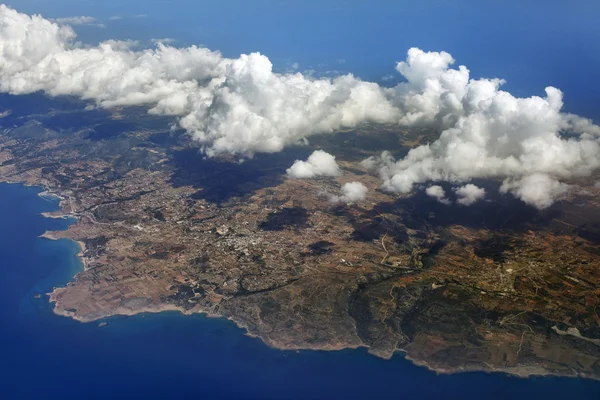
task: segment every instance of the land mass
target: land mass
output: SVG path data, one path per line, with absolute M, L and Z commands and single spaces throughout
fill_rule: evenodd
M 171 130 L 169 120 L 147 115 L 144 109 L 87 110 L 76 100 L 27 96 L 29 102 L 2 95 L 0 99 L 0 122 L 0 180 L 44 186 L 47 194 L 61 197 L 60 210 L 47 216 L 72 216 L 78 220 L 65 231 L 46 232 L 48 239 L 67 238 L 81 242 L 84 268 L 70 283 L 49 294 L 57 313 L 86 323 L 111 316 L 174 310 L 229 318 L 252 334 L 275 348 L 333 350 L 366 346 L 373 355 L 388 358 L 399 350 L 416 363 L 441 372 L 480 370 L 499 371 L 523 376 L 549 374 L 600 378 L 600 189 L 593 178 L 576 182 L 568 198 L 541 212 L 509 196 L 497 194 L 498 181 L 476 182 L 487 189 L 489 199 L 468 207 L 441 204 L 422 194 L 391 195 L 379 190 L 380 180 L 360 165 L 360 161 L 383 150 L 396 149 L 398 157 L 416 145 L 435 139 L 436 132 L 424 130 L 403 131 L 391 126 L 370 126 L 311 139 L 310 145 L 293 147 L 277 154 L 261 154 L 243 162 L 233 156 L 207 159 L 184 133 Z M 336 155 L 344 174 L 337 178 L 286 180 L 284 170 L 319 147 Z M 371 190 L 367 199 L 354 204 L 332 205 L 323 193 L 337 194 L 342 183 L 359 180 Z

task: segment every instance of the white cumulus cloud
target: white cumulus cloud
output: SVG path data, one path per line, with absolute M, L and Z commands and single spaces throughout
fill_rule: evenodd
M 473 184 L 468 184 L 458 188 L 454 188 L 454 191 L 458 197 L 457 202 L 463 205 L 468 206 L 480 200 L 484 199 L 485 195 L 485 189 L 479 187 Z
M 433 185 L 426 188 L 425 193 L 429 196 L 436 199 L 439 202 L 443 204 L 448 205 L 451 203 L 449 199 L 446 198 L 446 194 L 444 190 L 441 186 L 437 185 Z
M 96 22 L 96 18 L 89 16 L 75 16 L 71 17 L 67 17 L 52 19 L 52 21 L 58 23 L 58 24 L 71 25 L 81 25 L 92 24 Z
M 568 185 L 541 173 L 535 173 L 519 179 L 506 179 L 500 189 L 502 193 L 510 192 L 527 203 L 541 209 L 549 207 L 555 199 L 565 194 L 568 190 Z
M 71 26 L 84 25 L 94 26 L 100 28 L 107 28 L 103 23 L 97 22 L 96 18 L 89 16 L 74 16 L 72 17 L 67 17 L 51 19 L 50 21 L 54 22 L 60 25 L 67 25 Z
M 397 69 L 409 80 L 395 88 L 405 113 L 400 124 L 435 126 L 442 131 L 439 139 L 432 143 L 414 148 L 402 160 L 393 160 L 387 152 L 380 158 L 371 158 L 365 162 L 370 165 L 379 165 L 384 189 L 399 193 L 410 193 L 415 185 L 433 181 L 461 183 L 477 178 L 491 178 L 504 180 L 503 190 L 538 208 L 545 208 L 567 189 L 562 180 L 590 175 L 600 167 L 599 127 L 587 119 L 570 114 L 561 113 L 563 92 L 553 87 L 547 87 L 545 97 L 518 98 L 500 89 L 503 81 L 499 79 L 470 79 L 468 70 L 462 66 L 457 69 L 450 69 L 453 60 L 448 53 L 427 53 L 417 49 L 410 49 L 407 61 L 399 63 Z M 525 186 L 535 182 L 540 187 L 542 181 L 546 183 L 547 190 L 533 190 Z M 561 137 L 561 132 L 576 133 L 570 138 Z
M 317 79 L 301 72 L 275 74 L 270 60 L 260 53 L 244 54 L 237 58 L 225 58 L 219 52 L 196 46 L 177 48 L 163 42 L 150 49 L 137 49 L 127 42 L 109 41 L 86 47 L 75 44 L 75 33 L 65 22 L 55 23 L 37 15 L 29 16 L 0 4 L 0 91 L 17 95 L 41 91 L 51 96 L 66 95 L 77 96 L 99 107 L 146 105 L 150 113 L 174 116 L 182 128 L 199 142 L 207 156 L 228 153 L 250 156 L 259 152 L 276 152 L 311 135 L 332 132 L 367 122 L 396 124 L 407 127 L 428 127 L 441 131 L 438 141 L 412 149 L 404 159 L 395 160 L 388 154 L 368 162 L 373 168 L 377 164 L 386 191 L 409 194 L 415 186 L 432 181 L 466 184 L 476 178 L 490 178 L 504 181 L 503 190 L 539 208 L 547 207 L 568 189 L 566 182 L 573 178 L 589 176 L 600 167 L 600 128 L 587 119 L 562 112 L 562 91 L 549 86 L 544 97 L 518 98 L 501 89 L 502 79 L 472 79 L 466 66 L 453 67 L 454 59 L 447 52 L 426 52 L 416 48 L 409 49 L 406 60 L 398 63 L 395 69 L 405 81 L 390 89 L 360 80 L 351 74 Z
M 330 196 L 330 202 L 335 203 L 351 203 L 364 200 L 366 197 L 368 192 L 368 188 L 363 184 L 359 182 L 350 182 L 343 185 L 341 189 L 341 196 Z
M 333 177 L 341 175 L 341 171 L 333 155 L 321 150 L 315 150 L 306 161 L 296 160 L 292 166 L 287 171 L 287 175 L 292 178 L 311 178 L 319 176 L 328 176 Z
M 152 37 L 151 42 L 155 44 L 159 44 L 170 45 L 176 42 L 176 40 L 172 38 L 153 38 Z

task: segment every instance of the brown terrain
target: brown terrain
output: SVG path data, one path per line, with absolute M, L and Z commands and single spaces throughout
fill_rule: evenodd
M 366 346 L 372 354 L 388 358 L 400 350 L 415 362 L 441 372 L 476 370 L 501 371 L 517 375 L 552 374 L 600 378 L 600 187 L 594 187 L 593 180 L 578 182 L 570 197 L 541 212 L 497 192 L 498 182 L 477 182 L 488 190 L 488 199 L 470 207 L 441 205 L 421 193 L 400 197 L 379 191 L 380 179 L 362 168 L 359 161 L 386 149 L 397 149 L 400 156 L 410 147 L 432 139 L 433 131 L 406 132 L 380 125 L 314 138 L 309 146 L 292 148 L 278 154 L 260 154 L 240 164 L 235 157 L 206 159 L 182 132 L 170 132 L 168 123 L 138 110 L 60 112 L 52 109 L 38 115 L 14 115 L 0 121 L 0 180 L 41 186 L 62 197 L 61 210 L 49 216 L 72 216 L 78 219 L 67 231 L 47 232 L 49 238 L 68 238 L 81 242 L 85 268 L 65 287 L 56 289 L 49 295 L 57 313 L 86 323 L 115 315 L 170 310 L 227 317 L 271 346 L 284 349 L 339 349 Z M 296 159 L 303 159 L 318 147 L 335 155 L 345 173 L 341 177 L 304 180 L 286 180 L 285 170 Z M 342 183 L 360 181 L 371 189 L 365 202 L 332 206 L 323 193 L 337 194 Z

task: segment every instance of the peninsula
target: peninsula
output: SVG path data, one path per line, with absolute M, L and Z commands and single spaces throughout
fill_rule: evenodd
M 78 221 L 67 230 L 45 233 L 47 238 L 67 238 L 81 242 L 84 268 L 67 286 L 57 288 L 49 295 L 57 313 L 86 323 L 112 316 L 173 310 L 228 318 L 274 348 L 330 350 L 365 347 L 376 356 L 388 358 L 399 350 L 416 363 L 441 372 L 478 370 L 499 371 L 522 376 L 549 374 L 600 378 L 600 188 L 591 180 L 579 182 L 568 198 L 541 212 L 512 197 L 497 194 L 471 207 L 446 206 L 423 194 L 391 195 L 378 189 L 382 181 L 361 166 L 360 161 L 392 146 L 406 150 L 431 139 L 434 132 L 369 124 L 354 130 L 311 138 L 310 145 L 291 147 L 277 154 L 261 154 L 242 162 L 232 156 L 209 158 L 182 132 L 170 130 L 168 118 L 148 116 L 144 109 L 84 110 L 76 100 L 32 95 L 44 112 L 13 113 L 4 116 L 0 133 L 0 180 L 42 186 L 51 194 L 61 197 L 61 210 L 48 216 L 74 216 Z M 336 178 L 286 179 L 285 170 L 297 159 L 303 159 L 317 148 L 335 154 L 344 174 Z M 351 204 L 331 204 L 322 193 L 335 193 L 345 182 L 359 181 L 370 189 L 368 199 Z M 479 186 L 498 187 L 498 182 L 482 181 Z

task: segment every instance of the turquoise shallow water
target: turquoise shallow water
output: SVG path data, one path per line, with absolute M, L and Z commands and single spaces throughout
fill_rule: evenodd
M 0 399 L 141 398 L 211 398 L 248 399 L 375 398 L 518 399 L 557 398 L 600 399 L 600 383 L 588 380 L 549 378 L 520 379 L 497 374 L 472 373 L 440 376 L 416 366 L 399 356 L 387 361 L 370 356 L 365 350 L 351 350 L 335 352 L 281 351 L 270 349 L 259 340 L 245 336 L 244 332 L 228 321 L 197 316 L 184 316 L 173 312 L 110 318 L 107 326 L 99 327 L 97 323 L 83 324 L 53 314 L 46 295 L 36 298 L 35 293 L 46 293 L 56 286 L 66 284 L 82 266 L 75 255 L 79 250 L 77 244 L 67 240 L 51 241 L 37 237 L 45 231 L 67 228 L 69 220 L 43 218 L 39 213 L 56 209 L 58 204 L 38 197 L 39 189 L 12 184 L 0 184 Z

